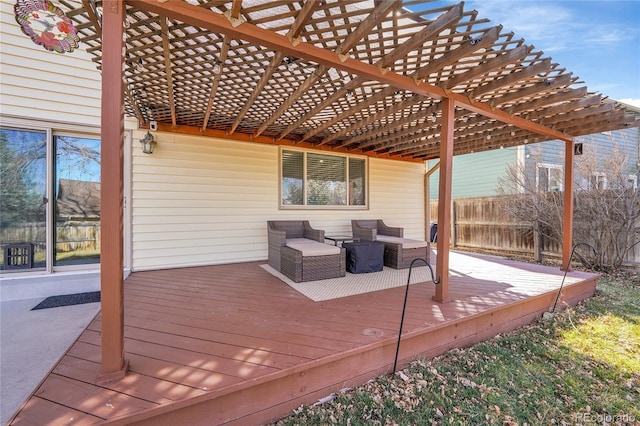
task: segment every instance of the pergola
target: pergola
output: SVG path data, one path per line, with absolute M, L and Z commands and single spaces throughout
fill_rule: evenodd
M 122 188 L 124 115 L 137 118 L 143 129 L 155 122 L 157 130 L 261 143 L 290 145 L 416 162 L 440 158 L 440 177 L 438 223 L 442 224 L 437 243 L 437 275 L 441 277 L 434 299 L 445 302 L 448 296 L 448 259 L 452 156 L 550 140 L 566 141 L 563 265 L 568 269 L 571 243 L 573 137 L 640 125 L 640 121 L 621 105 L 589 91 L 575 76 L 520 38 L 483 18 L 475 10 L 465 11 L 463 3 L 442 6 L 423 1 L 378 0 L 120 0 L 59 0 L 102 73 L 102 176 L 113 177 L 102 181 L 102 381 L 121 377 L 127 369 L 123 354 L 123 295 Z

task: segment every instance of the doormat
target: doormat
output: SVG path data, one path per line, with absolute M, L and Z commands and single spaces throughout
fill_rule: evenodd
M 53 296 L 47 298 L 30 310 L 46 309 L 50 308 L 90 303 L 100 302 L 100 291 L 93 292 L 89 292 L 72 294 Z

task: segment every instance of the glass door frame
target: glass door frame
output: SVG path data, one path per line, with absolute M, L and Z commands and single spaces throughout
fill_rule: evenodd
M 0 127 L 16 132 L 39 133 L 44 135 L 45 148 L 44 151 L 44 183 L 42 195 L 46 202 L 43 199 L 44 209 L 44 222 L 45 226 L 44 239 L 44 266 L 40 266 L 31 268 L 4 269 L 0 271 L 0 277 L 6 278 L 29 275 L 40 275 L 52 273 L 52 258 L 50 253 L 51 235 L 50 221 L 51 209 L 51 185 L 52 171 L 50 166 L 51 150 L 50 142 L 52 135 L 51 129 L 41 123 L 33 122 L 1 116 Z M 31 253 L 33 263 L 35 260 L 36 250 Z
M 46 132 L 46 181 L 45 195 L 48 201 L 45 207 L 46 214 L 45 261 L 45 268 L 5 271 L 1 271 L 0 277 L 5 278 L 32 275 L 30 276 L 50 274 L 56 272 L 71 272 L 75 271 L 96 272 L 100 270 L 100 263 L 76 265 L 62 265 L 54 266 L 54 251 L 52 246 L 55 242 L 54 234 L 55 230 L 55 201 L 54 197 L 55 191 L 55 156 L 53 139 L 55 135 L 74 136 L 101 139 L 101 134 L 99 126 L 85 126 L 69 123 L 50 122 L 43 120 L 33 120 L 12 116 L 0 115 L 1 126 L 18 130 Z M 130 184 L 131 168 L 131 130 L 124 130 L 124 198 L 123 202 L 124 210 L 124 263 L 125 269 L 129 269 L 131 253 L 130 233 L 131 229 L 129 203 L 131 192 Z
M 90 133 L 85 130 L 81 132 L 72 130 L 62 129 L 54 129 L 51 133 L 47 145 L 48 151 L 48 190 L 52 195 L 53 199 L 49 198 L 47 213 L 47 265 L 51 265 L 50 272 L 71 271 L 84 271 L 99 270 L 101 262 L 85 263 L 74 265 L 56 265 L 56 245 L 58 242 L 56 237 L 57 229 L 57 217 L 56 206 L 57 198 L 56 193 L 60 189 L 56 187 L 60 179 L 58 167 L 58 147 L 55 142 L 57 137 L 64 137 L 94 139 L 100 141 L 100 132 L 94 133 Z

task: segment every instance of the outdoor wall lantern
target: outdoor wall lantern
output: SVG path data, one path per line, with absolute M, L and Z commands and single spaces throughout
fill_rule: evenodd
M 141 146 L 142 148 L 142 152 L 146 154 L 152 154 L 154 151 L 156 144 L 157 144 L 153 136 L 153 134 L 152 136 L 148 130 L 146 135 L 145 135 L 143 139 L 140 139 Z

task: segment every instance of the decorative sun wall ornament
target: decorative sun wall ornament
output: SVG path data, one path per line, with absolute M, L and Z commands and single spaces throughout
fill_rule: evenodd
M 63 10 L 56 6 L 50 0 L 17 0 L 14 7 L 15 19 L 19 24 L 24 34 L 30 37 L 35 44 L 43 46 L 46 50 L 60 53 L 71 52 L 78 46 L 79 40 L 78 33 L 71 20 L 67 18 Z

